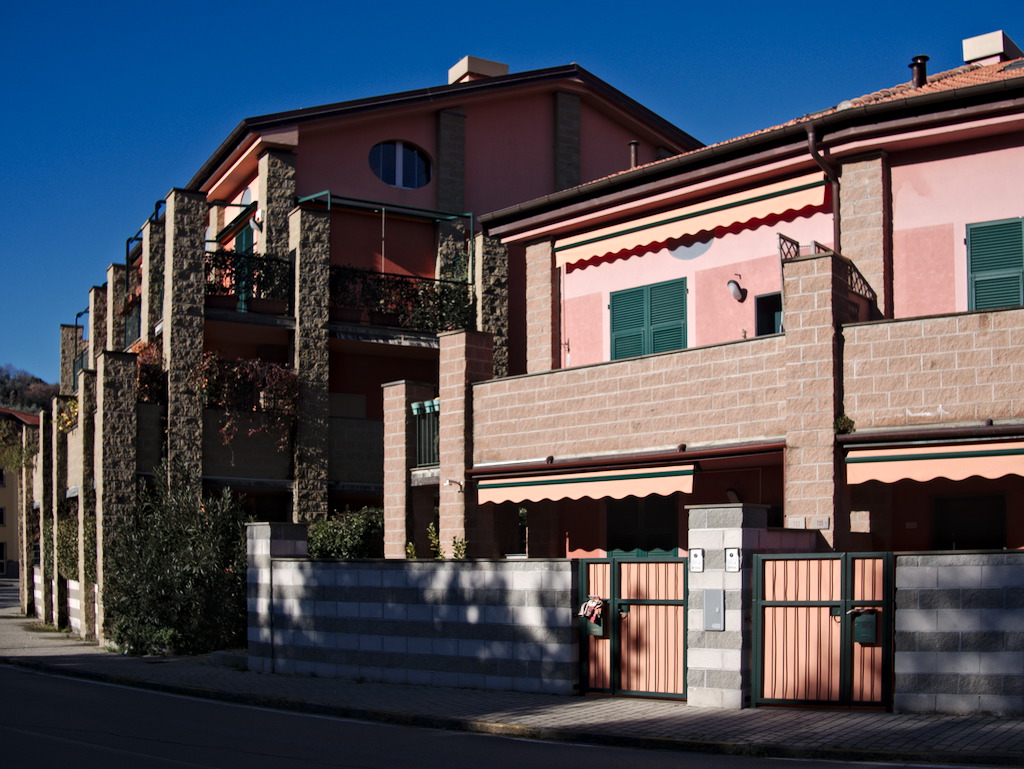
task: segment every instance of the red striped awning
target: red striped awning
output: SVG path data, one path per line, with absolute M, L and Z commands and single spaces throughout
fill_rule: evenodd
M 556 241 L 554 248 L 557 266 L 565 265 L 568 271 L 666 248 L 673 248 L 733 232 L 795 219 L 825 210 L 828 204 L 827 184 L 819 172 L 798 178 L 775 183 L 649 216 L 578 234 Z
M 688 464 L 628 469 L 616 469 L 552 475 L 515 477 L 496 479 L 481 479 L 477 484 L 478 503 L 492 503 L 591 498 L 610 498 L 619 499 L 629 496 L 643 497 L 651 495 L 667 496 L 677 492 L 692 493 L 694 465 Z
M 926 481 L 941 478 L 957 481 L 975 476 L 994 480 L 1009 475 L 1024 476 L 1024 441 L 966 444 L 927 445 L 893 448 L 849 448 L 846 460 L 847 484 L 856 484 L 872 481 L 891 483 L 902 480 Z

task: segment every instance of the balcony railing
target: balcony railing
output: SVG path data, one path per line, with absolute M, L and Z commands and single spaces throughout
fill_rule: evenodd
M 237 301 L 234 308 L 239 312 L 247 312 L 251 310 L 253 300 L 269 300 L 274 303 L 281 303 L 280 312 L 289 312 L 294 291 L 294 277 L 292 261 L 278 256 L 219 250 L 206 253 L 205 265 L 206 287 L 207 296 L 234 297 Z M 261 309 L 273 312 L 265 306 Z
M 415 422 L 416 464 L 417 468 L 435 466 L 439 465 L 439 401 L 436 399 L 412 403 L 411 407 Z
M 413 330 L 432 332 L 475 328 L 475 301 L 472 286 L 460 281 L 438 280 L 386 273 L 380 273 L 344 266 L 331 266 L 330 281 L 330 299 L 334 315 L 356 321 Z

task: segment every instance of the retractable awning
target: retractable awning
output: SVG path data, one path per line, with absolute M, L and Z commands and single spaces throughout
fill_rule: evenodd
M 975 476 L 994 480 L 1009 475 L 1024 475 L 1024 441 L 1008 442 L 993 441 L 985 443 L 933 445 L 891 448 L 850 448 L 846 457 L 847 484 L 856 484 L 872 481 L 890 483 L 902 480 L 926 481 L 941 478 L 957 481 Z
M 557 266 L 566 265 L 567 271 L 665 248 L 674 248 L 716 235 L 788 221 L 824 210 L 827 205 L 827 185 L 820 172 L 775 183 L 630 221 L 579 234 L 557 241 L 554 247 Z
M 667 466 L 608 470 L 551 475 L 511 477 L 496 479 L 482 479 L 477 483 L 478 503 L 492 503 L 591 498 L 609 498 L 620 499 L 628 496 L 669 495 L 677 492 L 692 493 L 694 465 L 688 464 Z

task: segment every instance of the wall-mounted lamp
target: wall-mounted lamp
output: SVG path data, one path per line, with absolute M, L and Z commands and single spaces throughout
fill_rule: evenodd
M 729 280 L 727 283 L 727 287 L 733 299 L 740 303 L 744 302 L 747 296 L 747 290 L 741 287 L 737 280 Z M 739 274 L 737 277 L 741 277 Z
M 444 482 L 444 486 L 448 487 L 453 485 L 457 486 L 460 493 L 464 492 L 463 482 L 453 479 L 446 479 Z

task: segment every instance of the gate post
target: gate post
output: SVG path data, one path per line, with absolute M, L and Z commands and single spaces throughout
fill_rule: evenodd
M 690 572 L 688 576 L 687 667 L 687 701 L 692 706 L 738 709 L 750 704 L 753 637 L 751 616 L 753 554 L 763 546 L 763 537 L 767 529 L 767 506 L 749 504 L 689 505 L 689 528 Z M 738 548 L 741 556 L 738 571 L 726 571 L 726 548 Z M 703 571 L 694 571 L 693 549 L 703 549 Z M 721 600 L 721 614 L 714 612 L 714 603 Z

